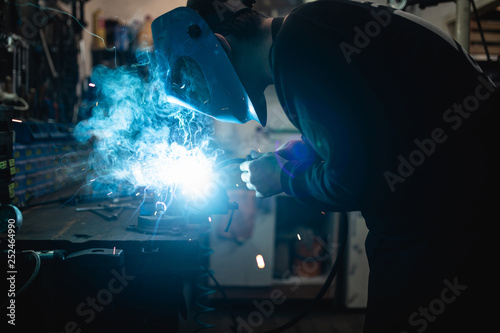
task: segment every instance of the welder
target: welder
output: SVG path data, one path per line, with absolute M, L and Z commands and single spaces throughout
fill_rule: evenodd
M 157 19 L 155 30 L 166 29 L 166 40 L 178 38 L 183 42 L 168 42 L 166 47 L 160 36 L 154 41 L 158 52 L 165 51 L 172 70 L 172 94 L 199 110 L 222 121 L 243 122 L 253 119 L 266 126 L 266 103 L 263 90 L 273 84 L 285 114 L 302 135 L 302 140 L 290 142 L 276 151 L 263 154 L 251 151 L 252 159 L 241 164 L 242 179 L 258 197 L 269 197 L 283 192 L 321 211 L 361 211 L 369 230 L 365 245 L 370 269 L 365 332 L 446 332 L 455 330 L 486 331 L 493 322 L 493 308 L 488 300 L 496 301 L 497 287 L 492 283 L 494 259 L 491 227 L 495 219 L 493 213 L 498 165 L 493 155 L 497 155 L 498 130 L 499 90 L 473 59 L 457 42 L 435 27 L 413 15 L 381 5 L 343 0 L 309 2 L 298 7 L 285 17 L 270 18 L 254 10 L 252 0 L 189 0 L 185 9 L 172 11 L 170 17 Z M 189 89 L 190 81 L 175 74 L 189 62 L 198 78 L 206 83 L 200 96 Z M 173 26 L 190 33 L 184 39 L 167 32 Z M 210 41 L 201 53 L 203 40 Z

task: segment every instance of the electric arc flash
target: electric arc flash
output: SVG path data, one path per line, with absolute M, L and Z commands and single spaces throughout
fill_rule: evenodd
M 152 56 L 145 52 L 137 56 L 147 65 L 148 72 L 146 76 L 136 69 L 117 68 L 113 69 L 102 66 L 95 66 L 92 81 L 95 86 L 97 99 L 90 118 L 82 120 L 74 130 L 75 137 L 82 142 L 92 141 L 94 148 L 89 160 L 90 168 L 89 182 L 95 188 L 102 186 L 99 191 L 116 193 L 125 188 L 131 191 L 141 187 L 161 193 L 164 198 L 174 191 L 181 191 L 186 198 L 198 199 L 208 192 L 207 188 L 216 176 L 213 169 L 218 151 L 209 146 L 214 132 L 213 119 L 177 103 L 169 95 L 164 82 L 165 73 L 161 73 Z
M 256 260 L 258 268 L 262 269 L 265 268 L 265 264 L 263 256 L 259 254 L 259 255 L 256 256 Z

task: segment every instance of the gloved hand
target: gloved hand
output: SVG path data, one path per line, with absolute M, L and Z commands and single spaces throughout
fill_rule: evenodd
M 293 140 L 284 144 L 277 149 L 275 153 L 287 160 L 314 160 L 316 156 L 316 153 L 311 146 L 302 140 Z
M 282 168 L 286 161 L 285 159 L 275 153 L 267 153 L 265 154 L 252 150 L 250 154 L 252 160 L 244 162 L 240 164 L 240 169 L 242 172 L 241 179 L 245 182 L 248 189 L 256 191 L 256 197 L 265 198 L 281 193 L 283 190 L 281 184 L 280 177 Z

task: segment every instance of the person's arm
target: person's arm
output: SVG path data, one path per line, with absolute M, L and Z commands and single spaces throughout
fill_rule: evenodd
M 292 140 L 287 142 L 278 148 L 275 153 L 287 160 L 295 160 L 293 161 L 302 160 L 309 160 L 313 161 L 319 157 L 312 147 L 302 135 L 301 140 Z
M 242 179 L 250 190 L 256 191 L 256 197 L 268 197 L 283 192 L 293 196 L 303 203 L 321 210 L 330 211 L 348 211 L 359 210 L 358 196 L 361 191 L 363 176 L 366 164 L 361 162 L 363 154 L 355 138 L 348 138 L 346 131 L 332 131 L 331 126 L 323 126 L 314 121 L 304 125 L 306 131 L 312 139 L 312 143 L 305 136 L 303 141 L 292 141 L 282 147 L 275 152 L 264 154 L 252 151 L 252 160 L 241 163 Z M 325 116 L 325 120 L 331 117 Z
M 281 172 L 280 179 L 282 188 L 285 193 L 295 197 L 299 201 L 309 206 L 314 207 L 320 210 L 333 211 L 354 211 L 360 209 L 359 204 L 353 193 L 336 181 L 334 173 L 324 161 L 318 161 L 313 164 L 309 161 L 288 161 L 284 166 Z
M 338 185 L 334 184 L 329 184 L 328 170 L 324 162 L 304 136 L 302 136 L 302 140 L 297 140 L 289 141 L 274 152 L 288 161 L 282 167 L 280 175 L 280 183 L 283 190 L 286 194 L 294 196 L 308 205 L 312 205 L 322 210 L 334 211 L 353 210 L 357 205 L 354 199 L 349 197 L 349 192 Z

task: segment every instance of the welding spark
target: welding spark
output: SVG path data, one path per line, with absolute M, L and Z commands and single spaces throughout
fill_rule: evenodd
M 157 203 L 156 201 L 156 211 L 160 213 L 162 213 L 166 211 L 167 207 L 167 205 L 163 202 L 158 201 Z
M 297 234 L 297 237 L 300 242 L 301 238 L 300 234 Z
M 213 119 L 197 112 L 170 95 L 164 85 L 164 73 L 160 73 L 157 64 L 146 54 L 149 72 L 147 79 L 138 70 L 115 70 L 102 66 L 95 67 L 91 82 L 96 86 L 96 94 L 99 98 L 92 110 L 92 116 L 79 123 L 74 130 L 75 136 L 81 142 L 91 141 L 95 144 L 87 170 L 93 170 L 88 179 L 100 180 L 92 182 L 92 187 L 102 186 L 101 192 L 119 192 L 124 188 L 133 193 L 139 188 L 146 188 L 155 192 L 168 209 L 168 198 L 183 195 L 189 200 L 201 200 L 209 194 L 217 177 L 214 166 L 218 151 L 210 147 L 211 138 L 213 134 Z
M 94 87 L 97 86 L 93 83 L 89 83 L 88 86 L 90 87 Z
M 259 254 L 259 255 L 256 256 L 256 260 L 258 268 L 262 269 L 265 268 L 265 264 L 263 256 Z
M 21 123 L 24 121 L 16 119 L 12 119 L 13 122 Z

